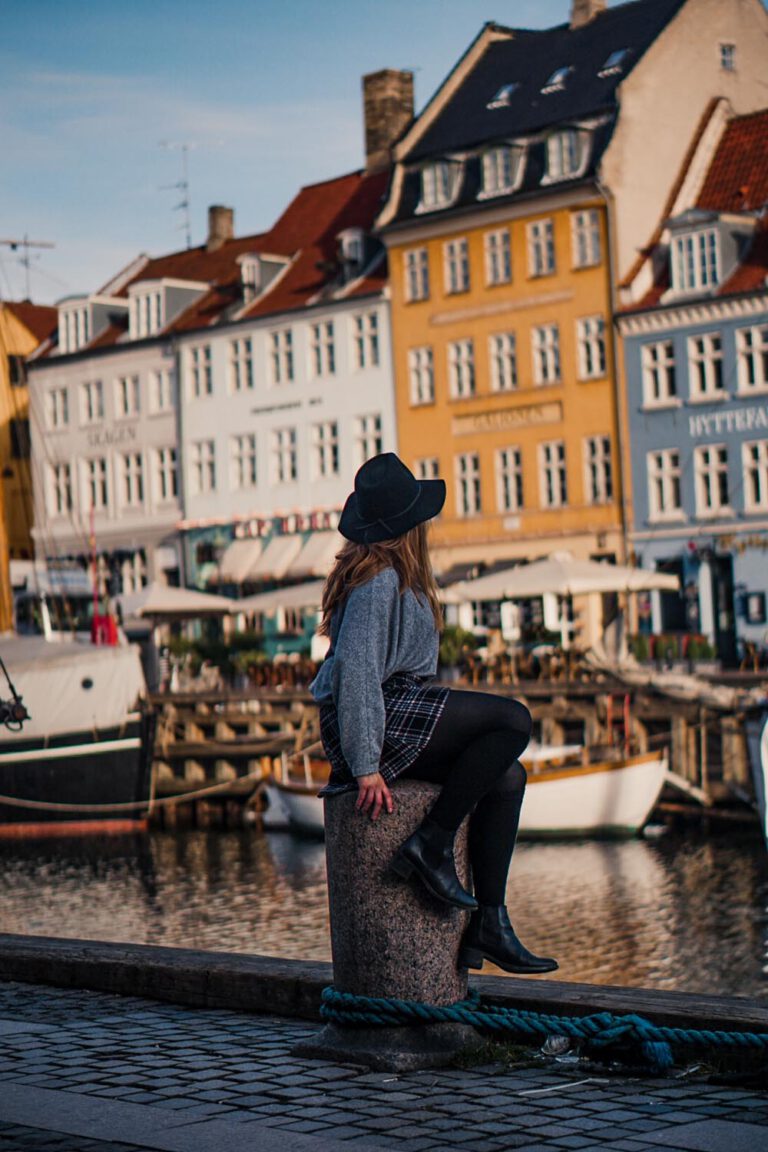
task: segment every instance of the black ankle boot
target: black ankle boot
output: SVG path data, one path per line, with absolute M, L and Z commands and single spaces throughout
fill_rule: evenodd
M 415 872 L 427 889 L 439 900 L 465 910 L 474 910 L 478 908 L 477 901 L 463 888 L 456 873 L 453 851 L 455 833 L 446 830 L 426 819 L 398 850 L 391 864 L 391 869 L 400 877 L 407 880 Z
M 546 973 L 558 969 L 558 964 L 554 959 L 535 956 L 522 945 L 515 933 L 504 905 L 496 906 L 483 905 L 472 916 L 468 927 L 463 937 L 458 960 L 459 967 L 481 968 L 484 958 L 490 960 L 502 969 L 511 973 L 526 974 Z

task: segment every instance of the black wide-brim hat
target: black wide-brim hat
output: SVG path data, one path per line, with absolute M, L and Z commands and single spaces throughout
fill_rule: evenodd
M 446 487 L 443 479 L 419 480 L 395 454 L 390 452 L 374 456 L 362 465 L 355 476 L 354 489 L 346 501 L 339 523 L 339 531 L 345 538 L 356 543 L 371 544 L 398 537 L 417 525 L 437 515 L 442 508 L 446 497 Z

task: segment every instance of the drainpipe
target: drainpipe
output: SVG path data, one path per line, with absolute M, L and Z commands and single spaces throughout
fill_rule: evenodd
M 623 386 L 623 364 L 620 368 L 617 350 L 616 319 L 617 310 L 615 236 L 616 232 L 615 213 L 615 202 L 612 192 L 596 179 L 596 186 L 605 203 L 607 212 L 607 236 L 609 287 L 609 292 L 612 314 L 612 322 L 610 326 L 611 354 L 616 385 L 616 434 L 619 456 L 619 476 L 621 495 L 619 506 L 622 538 L 624 554 L 622 562 L 627 563 L 629 556 L 627 503 L 627 472 L 628 468 L 627 447 L 625 432 L 626 399 Z

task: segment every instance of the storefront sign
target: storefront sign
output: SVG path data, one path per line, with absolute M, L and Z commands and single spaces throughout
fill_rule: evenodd
M 453 417 L 452 432 L 457 435 L 497 431 L 549 423 L 556 423 L 562 421 L 562 406 L 559 401 L 544 404 L 502 409 L 494 411 Z
M 94 430 L 87 434 L 87 440 L 89 448 L 97 448 L 113 446 L 136 441 L 138 435 L 134 425 L 126 425 L 115 428 L 109 428 Z
M 699 438 L 707 436 L 719 436 L 725 433 L 746 432 L 761 429 L 768 429 L 768 405 L 734 408 L 711 413 L 702 413 L 689 416 L 689 433 L 692 438 Z

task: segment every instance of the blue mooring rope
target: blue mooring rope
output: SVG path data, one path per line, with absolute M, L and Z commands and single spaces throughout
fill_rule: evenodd
M 726 1048 L 730 1050 L 756 1048 L 768 1052 L 768 1033 L 733 1032 L 658 1026 L 636 1014 L 616 1016 L 606 1011 L 583 1017 L 560 1016 L 506 1007 L 483 1001 L 476 992 L 471 992 L 466 1000 L 446 1006 L 434 1006 L 416 1001 L 358 996 L 327 987 L 322 992 L 320 1013 L 323 1019 L 345 1026 L 393 1026 L 433 1022 L 466 1023 L 481 1031 L 499 1033 L 506 1032 L 527 1038 L 557 1036 L 588 1041 L 593 1047 L 606 1048 L 619 1042 L 639 1043 L 644 1058 L 654 1071 L 661 1072 L 674 1065 L 671 1044 Z

